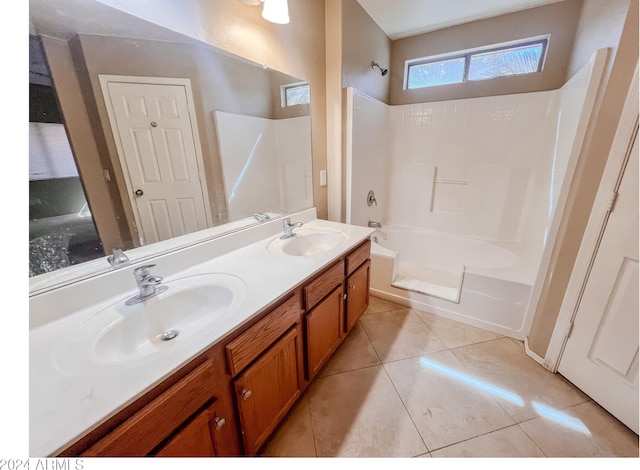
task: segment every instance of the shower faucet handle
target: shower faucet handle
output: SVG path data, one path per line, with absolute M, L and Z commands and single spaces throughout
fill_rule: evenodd
M 376 207 L 377 205 L 377 201 L 374 194 L 373 190 L 370 190 L 367 196 L 367 204 L 370 208 L 375 202 Z

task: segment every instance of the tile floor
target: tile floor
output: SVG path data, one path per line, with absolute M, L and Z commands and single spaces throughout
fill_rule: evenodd
M 522 342 L 377 298 L 371 297 L 369 309 L 260 452 L 263 457 L 633 457 L 639 457 L 638 436 L 620 423 L 560 375 L 550 373 L 525 354 Z

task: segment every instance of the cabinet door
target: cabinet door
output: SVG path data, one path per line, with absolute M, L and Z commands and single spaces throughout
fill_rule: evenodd
M 368 308 L 369 302 L 370 270 L 370 262 L 368 259 L 364 264 L 357 269 L 352 275 L 347 278 L 347 301 L 346 314 L 345 331 L 349 332 L 363 313 Z
M 201 412 L 184 427 L 175 434 L 155 455 L 159 457 L 210 457 L 216 455 L 215 448 L 212 436 L 212 422 L 214 413 L 210 407 Z
M 335 289 L 322 301 L 305 316 L 307 345 L 307 362 L 309 381 L 313 378 L 341 342 L 343 334 L 344 292 L 342 285 Z
M 82 457 L 139 457 L 148 455 L 161 443 L 170 436 L 199 410 L 214 398 L 212 392 L 215 370 L 211 361 L 206 361 L 180 380 L 101 440 L 82 453 Z
M 268 350 L 251 366 L 235 380 L 235 387 L 246 455 L 253 456 L 294 403 L 301 393 L 300 381 L 298 375 L 298 366 L 299 330 L 295 326 Z

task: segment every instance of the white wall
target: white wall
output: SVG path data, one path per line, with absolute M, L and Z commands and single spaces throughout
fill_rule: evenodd
M 311 172 L 310 124 L 308 116 L 276 120 L 216 111 L 214 113 L 225 184 L 225 192 L 229 222 L 251 216 L 256 212 L 286 212 L 311 207 L 313 203 Z M 299 149 L 307 149 L 308 154 L 301 157 Z

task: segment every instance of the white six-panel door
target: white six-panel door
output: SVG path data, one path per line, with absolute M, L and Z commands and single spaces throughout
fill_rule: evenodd
M 631 146 L 626 165 L 621 176 L 614 208 L 607 219 L 585 286 L 573 324 L 572 330 L 561 357 L 558 371 L 631 429 L 638 433 L 639 394 L 638 369 L 639 329 L 638 314 L 639 310 L 638 219 L 638 144 L 636 136 Z
M 100 76 L 112 127 L 136 219 L 141 245 L 153 243 L 207 228 L 210 224 L 210 214 L 200 155 L 195 116 L 189 111 L 190 91 L 184 84 L 150 83 L 137 83 L 135 76 L 126 81 L 120 77 Z

